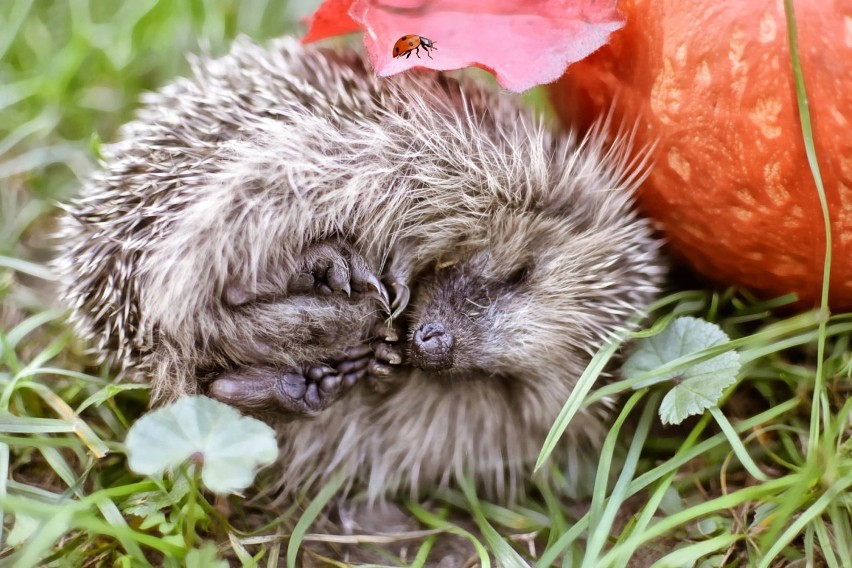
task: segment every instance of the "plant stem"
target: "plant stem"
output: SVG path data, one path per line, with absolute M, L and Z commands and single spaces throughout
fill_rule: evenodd
M 786 18 L 791 61 L 796 90 L 798 107 L 806 155 L 817 190 L 823 215 L 825 238 L 825 250 L 820 308 L 817 366 L 812 405 L 808 452 L 809 459 L 813 457 L 817 449 L 821 429 L 820 424 L 825 350 L 827 321 L 829 316 L 828 300 L 832 251 L 832 234 L 827 200 L 817 160 L 813 139 L 813 133 L 804 81 L 798 49 L 797 26 L 792 0 L 785 0 L 784 4 Z M 827 422 L 828 408 L 822 409 L 823 421 Z

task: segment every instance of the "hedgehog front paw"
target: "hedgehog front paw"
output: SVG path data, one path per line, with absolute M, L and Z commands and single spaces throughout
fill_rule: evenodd
M 403 362 L 403 347 L 399 344 L 400 334 L 396 326 L 390 325 L 380 322 L 375 325 L 372 335 L 374 339 L 370 343 L 369 347 L 370 359 L 366 376 L 367 383 L 375 392 L 386 392 L 390 387 L 390 382 L 386 379 L 393 373 L 393 367 L 399 365 Z
M 249 367 L 236 370 L 222 375 L 212 382 L 209 391 L 211 397 L 249 413 L 284 413 L 309 416 L 315 415 L 327 407 L 353 386 L 359 377 L 352 373 L 345 375 L 337 369 L 323 365 L 307 367 L 303 372 L 291 372 L 270 368 Z
M 400 334 L 394 329 L 381 325 L 377 325 L 373 334 L 373 338 L 369 343 L 346 349 L 342 353 L 341 357 L 335 359 L 331 364 L 347 379 L 351 376 L 356 380 L 366 377 L 371 380 L 386 377 L 392 373 L 392 367 L 402 363 L 402 349 L 397 344 Z
M 387 291 L 377 276 L 372 272 L 364 258 L 350 246 L 341 242 L 336 243 L 320 243 L 310 247 L 304 255 L 302 269 L 288 283 L 288 293 L 316 293 L 322 295 L 329 295 L 342 292 L 349 296 L 373 298 L 380 302 L 386 312 L 390 313 L 390 304 Z

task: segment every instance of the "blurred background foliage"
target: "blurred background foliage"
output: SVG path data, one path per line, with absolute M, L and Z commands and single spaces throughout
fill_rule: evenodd
M 235 36 L 244 33 L 258 40 L 300 32 L 300 20 L 315 9 L 320 0 L 271 1 L 261 0 L 1 0 L 0 5 L 0 254 L 43 261 L 44 257 L 45 214 L 54 209 L 55 201 L 71 197 L 94 165 L 100 141 L 112 141 L 119 126 L 130 118 L 142 92 L 154 89 L 188 70 L 187 53 L 207 52 L 221 55 Z
M 301 32 L 300 20 L 315 9 L 320 0 L 0 0 L 0 395 L 0 415 L 16 428 L 0 434 L 0 516 L 7 493 L 41 513 L 44 528 L 56 519 L 52 509 L 36 508 L 42 502 L 72 504 L 87 491 L 132 487 L 139 479 L 129 474 L 120 451 L 98 461 L 85 446 L 78 431 L 63 430 L 55 437 L 43 417 L 66 420 L 77 429 L 83 416 L 91 434 L 111 444 L 124 439 L 128 425 L 146 408 L 147 394 L 132 385 L 114 385 L 108 370 L 81 379 L 81 370 L 92 372 L 55 305 L 47 266 L 57 204 L 73 196 L 96 163 L 99 145 L 114 140 L 118 127 L 129 120 L 142 94 L 188 72 L 187 53 L 223 54 L 234 37 L 243 33 L 257 40 Z M 660 536 L 649 523 L 674 479 L 694 507 L 670 514 L 662 549 L 684 546 L 670 565 L 693 565 L 685 561 L 722 550 L 714 565 L 738 566 L 747 553 L 772 550 L 761 565 L 766 566 L 784 549 L 774 565 L 819 565 L 819 543 L 831 568 L 850 565 L 852 503 L 849 488 L 852 449 L 848 416 L 852 416 L 849 317 L 838 315 L 826 365 L 829 389 L 823 400 L 829 427 L 810 429 L 811 438 L 822 442 L 807 450 L 808 416 L 813 385 L 817 316 L 807 314 L 776 323 L 769 315 L 776 303 L 752 304 L 731 293 L 684 292 L 684 301 L 663 317 L 692 313 L 718 322 L 736 338 L 755 333 L 744 344 L 752 356 L 747 378 L 727 409 L 736 420 L 765 409 L 765 424 L 755 420 L 753 432 L 741 431 L 773 481 L 761 484 L 737 471 L 727 474 L 731 448 L 721 443 L 699 452 L 686 464 L 676 460 L 701 438 L 711 416 L 705 415 L 687 439 L 651 437 L 649 465 L 663 477 L 639 523 L 629 522 L 618 540 L 621 545 L 629 532 L 633 548 Z M 519 548 L 537 534 L 551 547 L 542 558 L 552 558 L 573 546 L 565 561 L 582 560 L 578 529 L 571 527 L 555 498 L 543 496 L 544 505 L 528 504 L 522 512 L 489 506 L 488 518 L 513 534 Z M 29 565 L 76 565 L 108 565 L 118 546 L 94 529 L 69 538 L 46 529 L 15 554 Z M 600 545 L 616 534 L 599 500 L 590 532 Z M 445 530 L 448 522 L 412 504 L 411 510 L 426 527 Z M 717 508 L 706 508 L 706 500 L 728 493 L 728 482 L 745 486 L 738 501 L 715 500 Z M 526 100 L 540 109 L 547 108 L 541 89 L 526 95 Z M 781 331 L 769 345 L 758 330 L 765 325 Z M 114 504 L 102 514 L 113 524 L 124 521 Z M 100 522 L 99 512 L 78 512 L 80 520 Z M 657 458 L 653 448 L 679 454 L 665 462 Z M 428 556 L 432 541 L 427 539 L 417 558 Z M 163 528 L 159 546 L 174 535 Z M 713 533 L 705 533 L 706 521 L 717 523 Z M 717 512 L 732 517 L 719 524 Z M 41 557 L 56 541 L 51 557 Z M 272 550 L 282 543 L 271 536 Z M 760 521 L 751 514 L 762 507 Z M 133 542 L 122 544 L 132 554 Z M 497 534 L 488 526 L 485 536 Z M 774 511 L 764 505 L 780 504 Z

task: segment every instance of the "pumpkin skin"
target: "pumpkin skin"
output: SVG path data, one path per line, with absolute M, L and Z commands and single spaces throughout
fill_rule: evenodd
M 825 249 L 824 225 L 817 191 L 806 158 L 791 67 L 783 2 L 774 0 L 624 0 L 618 6 L 628 19 L 625 29 L 615 33 L 609 45 L 570 67 L 565 76 L 549 88 L 553 104 L 565 124 L 587 128 L 594 118 L 612 109 L 611 134 L 636 123 L 636 147 L 657 143 L 651 153 L 654 165 L 638 196 L 643 210 L 658 222 L 675 256 L 685 258 L 698 272 L 719 284 L 746 287 L 765 297 L 797 292 L 801 309 L 819 304 Z M 795 4 L 800 58 L 810 107 L 816 151 L 831 215 L 833 239 L 830 302 L 833 310 L 852 310 L 852 36 L 852 0 L 797 0 Z

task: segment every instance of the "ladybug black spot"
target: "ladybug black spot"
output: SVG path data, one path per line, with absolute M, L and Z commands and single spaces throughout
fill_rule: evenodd
M 414 46 L 414 42 L 413 41 L 409 41 L 408 45 L 410 46 Z

